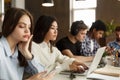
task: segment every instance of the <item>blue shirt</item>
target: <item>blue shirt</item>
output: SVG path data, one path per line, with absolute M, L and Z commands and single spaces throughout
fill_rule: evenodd
M 14 54 L 11 53 L 11 50 L 9 45 L 5 37 L 2 36 L 0 39 L 0 80 L 22 80 L 23 77 L 24 67 L 19 66 L 18 55 L 18 49 L 16 46 Z M 32 73 L 36 73 L 44 70 L 43 65 L 42 67 L 39 63 L 38 65 L 37 59 L 34 58 L 33 60 L 28 60 L 29 67 L 25 69 L 29 69 L 25 71 L 31 71 L 32 69 Z
M 22 80 L 23 72 L 24 71 L 24 67 L 20 67 L 19 64 L 17 57 L 18 57 L 18 51 L 17 46 L 14 53 L 14 55 L 12 55 L 11 50 L 7 41 L 6 38 L 2 37 L 0 40 L 0 80 Z
M 107 45 L 114 48 L 119 49 L 120 49 L 120 46 L 116 40 L 113 41 L 108 43 Z
M 85 40 L 82 42 L 80 50 L 81 55 L 86 56 L 94 56 L 98 48 L 100 48 L 100 46 L 98 42 L 94 39 L 90 38 L 91 37 L 86 36 Z

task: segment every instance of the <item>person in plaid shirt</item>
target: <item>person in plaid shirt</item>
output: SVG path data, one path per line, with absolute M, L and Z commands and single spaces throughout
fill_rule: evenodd
M 103 35 L 106 30 L 106 25 L 104 24 L 105 23 L 100 20 L 96 20 L 92 25 L 88 32 L 86 37 L 84 41 L 81 43 L 81 47 L 80 51 L 81 55 L 86 56 L 94 56 L 98 48 L 100 48 L 99 42 L 98 44 L 100 37 L 101 39 Z

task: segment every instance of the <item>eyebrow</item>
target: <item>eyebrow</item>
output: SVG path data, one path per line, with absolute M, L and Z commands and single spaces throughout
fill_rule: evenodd
M 27 25 L 26 23 L 22 22 L 18 22 L 18 24 L 22 24 Z M 31 25 L 32 24 L 28 25 L 31 26 Z
M 18 22 L 18 24 L 22 24 L 27 25 L 26 23 L 22 22 Z
M 59 26 L 52 25 L 51 26 L 57 27 Z

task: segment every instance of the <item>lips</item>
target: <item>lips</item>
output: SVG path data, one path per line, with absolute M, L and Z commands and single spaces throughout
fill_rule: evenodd
M 22 37 L 29 39 L 30 36 L 29 35 L 25 35 Z

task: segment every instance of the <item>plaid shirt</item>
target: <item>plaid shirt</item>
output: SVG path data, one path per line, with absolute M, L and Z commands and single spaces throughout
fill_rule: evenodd
M 81 55 L 86 56 L 94 56 L 98 48 L 100 48 L 100 46 L 98 42 L 94 39 L 89 38 L 91 37 L 86 36 L 85 40 L 82 42 L 80 51 Z

